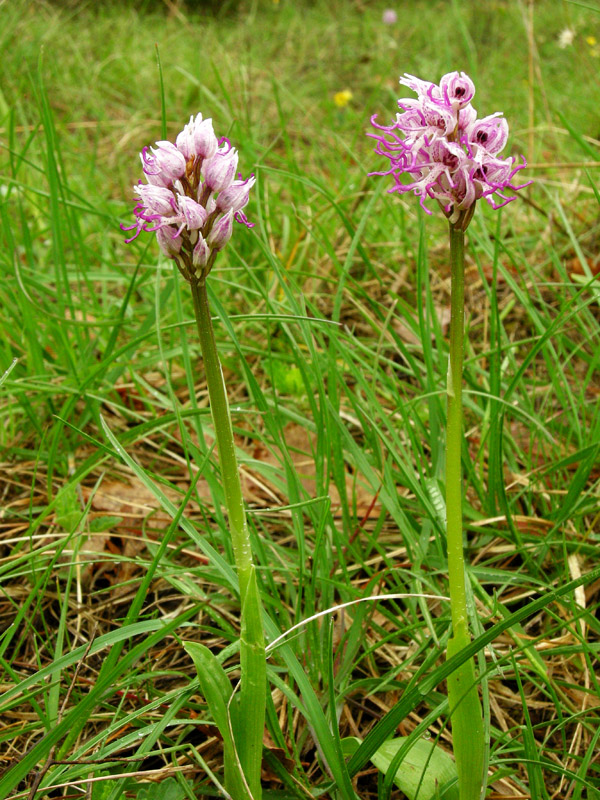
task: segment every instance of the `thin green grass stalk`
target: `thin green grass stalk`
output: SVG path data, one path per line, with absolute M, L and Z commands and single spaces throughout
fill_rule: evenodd
M 162 538 L 161 543 L 144 578 L 139 586 L 123 623 L 125 629 L 136 621 L 140 614 L 150 586 L 151 581 L 173 535 L 195 488 L 196 482 L 192 481 L 189 489 L 182 503 L 174 516 L 172 523 L 165 532 Z M 106 676 L 112 677 L 114 684 L 119 671 L 119 661 L 125 642 L 119 642 L 115 643 L 104 660 L 98 676 L 99 681 Z M 61 747 L 60 754 L 66 755 L 87 721 L 86 717 L 81 713 L 71 727 Z
M 52 747 L 58 744 L 74 726 L 77 720 L 83 716 L 87 718 L 98 704 L 106 700 L 106 696 L 115 682 L 117 675 L 113 673 L 99 678 L 88 694 L 83 697 L 78 705 L 65 714 L 61 721 L 27 752 L 17 765 L 0 777 L 0 797 L 6 797 L 17 786 L 19 782 L 47 757 Z M 128 637 L 154 631 L 128 653 L 119 664 L 120 674 L 125 674 L 149 649 L 199 612 L 195 605 L 163 625 L 160 621 L 151 621 L 137 624 L 113 631 L 97 640 L 90 649 L 89 653 L 117 643 L 124 642 Z M 78 659 L 84 656 L 88 646 L 82 646 L 37 672 L 28 680 L 23 681 L 16 687 L 0 697 L 0 702 L 24 691 L 29 686 L 69 664 L 77 663 Z
M 447 383 L 446 482 L 446 531 L 451 614 L 452 618 L 452 636 L 448 644 L 448 659 L 470 644 L 465 577 L 465 565 L 463 545 L 462 476 L 462 381 L 464 338 L 464 231 L 462 226 L 450 223 L 451 293 L 450 350 Z M 453 745 L 457 768 L 461 800 L 479 800 L 482 792 L 485 745 L 482 714 L 475 674 L 474 659 L 470 658 L 448 677 L 448 694 L 453 732 Z

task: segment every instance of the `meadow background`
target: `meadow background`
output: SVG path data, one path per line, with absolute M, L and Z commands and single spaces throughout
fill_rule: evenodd
M 203 641 L 235 672 L 240 610 L 230 583 L 232 561 L 189 292 L 149 235 L 127 246 L 118 224 L 129 223 L 141 147 L 177 133 L 198 110 L 240 149 L 240 170 L 258 176 L 247 214 L 257 227 L 238 230 L 210 277 L 216 332 L 234 416 L 243 483 L 266 611 L 283 632 L 318 611 L 377 593 L 446 594 L 443 489 L 449 271 L 445 221 L 439 212 L 427 218 L 412 197 L 386 196 L 387 180 L 366 175 L 383 167 L 366 135 L 372 113 L 391 120 L 404 71 L 435 81 L 448 70 L 464 70 L 476 81 L 479 116 L 502 109 L 510 124 L 509 150 L 526 155 L 534 185 L 499 213 L 481 203 L 468 232 L 465 468 L 470 590 L 481 633 L 497 625 L 498 635 L 479 652 L 491 749 L 488 798 L 600 798 L 599 579 L 558 597 L 551 593 L 597 566 L 600 519 L 599 177 L 600 7 L 595 1 L 458 0 L 198 3 L 0 2 L 0 627 L 0 798 L 177 799 L 216 795 L 222 750 L 181 640 Z M 430 678 L 442 663 L 450 619 L 446 600 L 414 598 L 360 604 L 311 623 L 290 635 L 285 656 L 273 651 L 263 779 L 266 798 L 349 797 L 350 782 L 359 798 L 407 797 L 369 762 L 347 767 L 338 737 L 366 737 L 405 698 L 388 733 L 430 738 L 451 750 L 443 683 Z M 386 6 L 398 11 L 397 24 L 381 23 Z

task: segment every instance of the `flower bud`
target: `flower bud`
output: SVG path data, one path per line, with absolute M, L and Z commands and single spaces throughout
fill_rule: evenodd
M 193 251 L 192 260 L 194 267 L 201 269 L 206 265 L 212 251 L 201 233 L 198 233 L 198 241 L 195 246 Z
M 176 147 L 184 156 L 187 159 L 195 155 L 195 151 L 194 134 L 196 126 L 201 124 L 202 120 L 202 116 L 200 112 L 194 120 L 193 114 L 190 118 L 190 121 L 178 135 L 176 139 Z
M 215 223 L 207 239 L 207 241 L 210 247 L 215 250 L 221 250 L 227 243 L 232 236 L 233 228 L 233 212 L 230 210 Z
M 211 193 L 211 195 L 206 203 L 206 209 L 209 216 L 217 210 L 217 203 L 215 197 Z
M 173 238 L 173 230 L 171 226 L 158 228 L 156 231 L 156 235 L 159 246 L 164 255 L 169 258 L 175 258 L 180 252 L 182 244 L 182 238 L 178 235 Z
M 218 149 L 218 141 L 214 132 L 211 118 L 206 119 L 199 123 L 197 117 L 194 132 L 194 146 L 195 154 L 204 159 L 210 159 L 215 155 Z
M 205 161 L 202 168 L 202 172 L 206 186 L 213 191 L 222 191 L 230 186 L 235 176 L 238 163 L 238 156 L 237 152 L 234 148 L 230 147 L 226 152 L 219 150 L 209 159 Z

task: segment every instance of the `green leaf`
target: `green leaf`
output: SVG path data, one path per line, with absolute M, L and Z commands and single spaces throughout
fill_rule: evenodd
M 81 519 L 82 511 L 77 493 L 77 486 L 71 485 L 68 490 L 63 492 L 57 497 L 56 510 L 56 523 L 59 528 L 64 530 L 69 533 L 73 531 Z
M 267 688 L 265 650 L 260 597 L 254 568 L 252 566 L 242 612 L 241 647 L 240 652 L 241 674 L 241 687 L 238 726 L 233 730 L 241 732 L 237 738 L 240 761 L 252 794 L 256 800 L 261 796 L 261 777 L 262 747 L 264 731 Z
M 157 784 L 150 784 L 138 785 L 136 794 L 137 800 L 181 800 L 186 796 L 184 788 L 172 777 L 171 777 Z
M 418 738 L 409 744 L 411 737 L 398 737 L 384 742 L 371 758 L 372 762 L 385 776 L 401 749 L 405 749 L 406 753 L 397 768 L 394 782 L 410 800 L 459 800 L 456 766 L 451 756 L 433 742 Z M 356 737 L 348 737 L 341 740 L 342 750 L 346 758 L 352 757 L 362 742 Z
M 419 738 L 411 745 L 396 771 L 393 783 L 411 800 L 459 800 L 456 767 L 450 755 L 433 742 Z M 380 771 L 386 774 L 399 750 L 409 741 L 408 737 L 399 737 L 385 742 L 370 759 Z
M 107 800 L 109 797 L 112 790 L 116 784 L 116 781 L 112 780 L 95 781 L 92 783 L 91 796 L 92 800 Z M 106 771 L 102 771 L 94 777 L 105 777 L 111 774 Z
M 224 669 L 215 656 L 206 646 L 195 642 L 184 642 L 184 647 L 194 662 L 203 694 L 205 698 L 215 723 L 223 738 L 225 773 L 225 787 L 232 797 L 241 800 L 253 800 L 242 772 L 234 740 L 229 707 L 233 692 L 233 688 Z
M 20 781 L 34 769 L 35 765 L 46 759 L 52 747 L 72 731 L 78 720 L 85 718 L 101 702 L 105 702 L 112 692 L 116 691 L 119 676 L 124 674 L 158 642 L 175 630 L 197 612 L 197 607 L 193 606 L 174 619 L 167 622 L 162 620 L 145 622 L 127 626 L 123 629 L 117 629 L 97 639 L 91 646 L 84 645 L 64 655 L 36 673 L 5 692 L 0 699 L 8 702 L 14 695 L 25 692 L 28 687 L 39 682 L 52 673 L 78 661 L 82 656 L 97 652 L 103 648 L 137 634 L 158 629 L 132 648 L 121 660 L 111 674 L 99 675 L 88 693 L 81 698 L 76 706 L 64 716 L 62 720 L 25 753 L 15 766 L 4 773 L 0 779 L 0 798 L 6 798 Z
M 215 656 L 206 646 L 195 642 L 184 642 L 184 648 L 193 660 L 196 668 L 202 691 L 214 720 L 225 741 L 232 740 L 229 715 L 227 707 L 233 691 L 232 686 L 224 669 Z
M 118 525 L 122 523 L 123 519 L 121 516 L 103 516 L 92 519 L 89 523 L 89 529 L 90 533 L 101 533 L 110 531 Z
M 480 800 L 484 780 L 484 770 L 486 746 L 481 706 L 475 672 L 474 659 L 470 658 L 453 671 L 447 678 L 447 691 L 452 725 L 453 747 L 460 784 L 462 800 Z M 455 635 L 448 641 L 447 658 L 450 659 L 470 644 L 470 638 L 465 628 L 457 628 Z
M 358 737 L 345 737 L 340 740 L 341 747 L 344 758 L 348 759 L 353 756 L 358 749 L 360 745 L 361 741 Z

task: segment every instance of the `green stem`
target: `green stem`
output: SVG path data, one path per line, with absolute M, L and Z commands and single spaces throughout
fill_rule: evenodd
M 225 385 L 214 336 L 206 286 L 206 281 L 191 283 L 193 302 L 207 382 L 210 405 L 216 438 L 229 524 L 240 588 L 240 599 L 243 606 L 253 564 L 250 540 L 247 525 L 235 448 L 230 412 Z
M 267 690 L 265 648 L 261 601 L 257 583 L 242 494 L 230 412 L 225 385 L 214 336 L 205 280 L 190 282 L 207 383 L 211 410 L 216 438 L 227 512 L 240 588 L 241 610 L 241 639 L 240 644 L 241 690 L 231 709 L 231 718 L 236 755 L 225 752 L 225 782 L 227 791 L 234 799 L 248 796 L 247 787 L 253 800 L 261 800 L 261 766 Z
M 464 327 L 464 232 L 450 224 L 451 276 L 451 301 L 450 346 L 447 382 L 446 486 L 447 544 L 452 623 L 455 634 L 460 629 L 468 629 L 464 564 L 462 514 L 462 471 L 461 458 L 462 436 L 462 382 Z
M 452 636 L 449 640 L 447 654 L 449 659 L 470 644 L 466 592 L 463 535 L 462 493 L 463 483 L 461 458 L 462 440 L 462 379 L 464 336 L 464 229 L 466 225 L 456 226 L 450 223 L 451 276 L 451 301 L 450 346 L 447 388 L 446 492 L 447 538 L 448 569 L 452 626 Z M 460 800 L 480 800 L 485 782 L 484 771 L 486 744 L 474 662 L 471 657 L 449 676 L 447 684 L 453 735 L 453 746 L 457 769 Z

